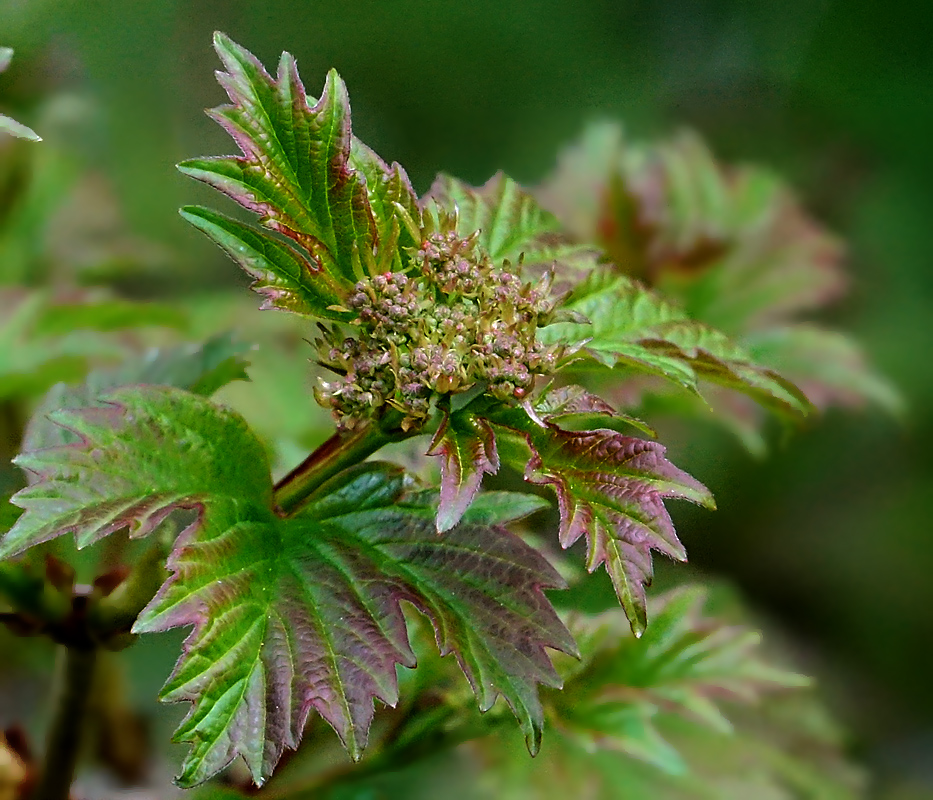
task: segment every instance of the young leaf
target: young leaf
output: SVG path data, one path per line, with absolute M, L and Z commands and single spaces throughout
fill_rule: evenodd
M 126 526 L 136 538 L 150 533 L 173 508 L 197 508 L 199 518 L 179 537 L 169 563 L 174 573 L 137 621 L 137 633 L 193 624 L 195 628 L 163 695 L 170 700 L 191 700 L 195 704 L 176 737 L 193 745 L 179 781 L 187 786 L 205 779 L 241 754 L 257 783 L 268 777 L 285 747 L 296 747 L 312 707 L 331 723 L 355 758 L 365 746 L 375 697 L 391 705 L 397 700 L 396 664 L 415 666 L 400 602 L 410 602 L 431 620 L 442 655 L 454 652 L 484 711 L 502 694 L 518 717 L 532 752 L 539 746 L 543 719 L 536 686 L 559 684 L 545 648 L 574 652 L 575 645 L 541 590 L 564 584 L 538 552 L 502 528 L 465 522 L 438 537 L 431 506 L 404 503 L 408 481 L 400 467 L 369 462 L 342 473 L 320 489 L 298 518 L 282 519 L 272 511 L 273 487 L 262 445 L 238 416 L 186 391 L 148 386 L 114 391 L 105 407 L 58 412 L 53 416 L 80 437 L 79 442 L 20 455 L 16 462 L 40 478 L 13 498 L 25 511 L 0 544 L 0 559 L 73 530 L 81 547 Z
M 249 380 L 245 370 L 247 363 L 243 355 L 251 346 L 236 340 L 229 334 L 220 334 L 199 345 L 185 345 L 159 350 L 154 349 L 142 357 L 115 369 L 94 370 L 78 385 L 58 384 L 49 391 L 27 425 L 21 449 L 28 451 L 63 445 L 80 441 L 80 437 L 66 428 L 52 422 L 48 415 L 61 409 L 76 409 L 106 405 L 99 397 L 118 387 L 139 384 L 172 386 L 206 396 L 210 395 L 228 383 L 238 380 Z
M 590 269 L 595 265 L 597 253 L 592 247 L 575 244 L 566 238 L 556 218 L 539 206 L 535 199 L 512 179 L 500 171 L 478 190 L 446 174 L 439 175 L 422 202 L 431 199 L 444 209 L 458 212 L 458 231 L 463 237 L 479 231 L 479 243 L 495 262 L 507 259 L 517 263 L 521 258 L 526 266 L 539 265 L 568 277 Z
M 543 420 L 562 428 L 570 427 L 576 430 L 588 428 L 605 428 L 625 433 L 629 428 L 634 428 L 651 437 L 657 437 L 656 432 L 645 422 L 629 415 L 617 411 L 608 403 L 579 385 L 568 385 L 549 389 L 534 402 L 535 413 Z
M 41 141 L 41 137 L 28 127 L 5 115 L 0 114 L 0 133 L 6 133 L 21 138 L 36 142 Z M 0 73 L 4 72 L 8 67 L 11 61 L 14 51 L 10 48 L 4 47 L 0 47 Z
M 640 640 L 627 636 L 625 620 L 611 610 L 594 618 L 576 618 L 571 626 L 581 645 L 583 660 L 570 665 L 565 694 L 553 697 L 553 702 L 594 734 L 592 711 L 599 720 L 609 719 L 608 707 L 620 705 L 638 706 L 654 715 L 660 709 L 685 716 L 722 733 L 732 733 L 732 725 L 719 704 L 728 701 L 752 704 L 765 692 L 810 685 L 807 678 L 769 665 L 759 657 L 760 634 L 742 626 L 729 626 L 702 614 L 708 597 L 704 588 L 693 588 L 674 592 L 660 601 L 651 626 Z M 618 687 L 627 687 L 620 697 Z
M 272 235 L 203 209 L 186 208 L 183 215 L 223 247 L 244 269 L 257 278 L 257 290 L 265 296 L 267 305 L 321 316 L 326 311 L 325 298 L 344 295 L 362 277 L 379 241 L 364 177 L 350 166 L 351 138 L 349 105 L 345 86 L 335 71 L 329 72 L 321 99 L 311 107 L 291 55 L 283 52 L 276 79 L 272 78 L 254 56 L 218 32 L 213 43 L 227 71 L 217 75 L 231 102 L 208 113 L 233 137 L 244 155 L 187 160 L 178 166 L 181 172 L 210 184 L 259 216 L 264 226 L 291 239 L 295 247 L 286 247 Z
M 574 652 L 574 645 L 540 590 L 562 582 L 538 553 L 504 530 L 463 523 L 440 538 L 423 509 L 397 505 L 406 487 L 401 469 L 371 461 L 349 471 L 321 490 L 299 518 L 281 520 L 267 513 L 232 519 L 225 527 L 204 528 L 181 541 L 170 564 L 176 573 L 137 621 L 137 633 L 191 624 L 196 627 L 162 696 L 168 700 L 192 700 L 195 704 L 176 736 L 194 744 L 180 780 L 184 786 L 203 780 L 241 753 L 257 783 L 268 777 L 285 747 L 296 747 L 312 707 L 331 723 L 355 759 L 365 745 L 375 697 L 393 706 L 398 696 L 396 664 L 415 666 L 399 602 L 409 601 L 432 621 L 442 654 L 454 652 L 485 711 L 501 692 L 520 719 L 531 749 L 538 749 L 542 718 L 535 685 L 557 685 L 545 647 Z
M 72 531 L 80 548 L 127 526 L 135 539 L 149 534 L 173 509 L 201 507 L 213 498 L 232 498 L 270 508 L 272 495 L 266 451 L 237 414 L 215 406 L 203 397 L 167 387 L 137 387 L 118 390 L 105 397 L 106 406 L 53 412 L 50 418 L 79 437 L 76 443 L 20 454 L 13 462 L 34 476 L 34 483 L 13 496 L 13 502 L 26 511 L 0 542 L 0 559 L 12 556 L 38 544 Z
M 608 430 L 569 432 L 552 426 L 540 427 L 520 409 L 493 415 L 492 422 L 522 434 L 527 450 L 514 439 L 499 442 L 504 459 L 523 469 L 526 481 L 553 487 L 557 495 L 561 521 L 559 535 L 561 545 L 566 548 L 585 535 L 587 542 L 587 568 L 591 572 L 604 563 L 636 637 L 642 635 L 647 625 L 645 589 L 652 579 L 651 549 L 681 561 L 687 557 L 663 502 L 665 498 L 681 498 L 713 508 L 713 499 L 706 488 L 664 458 L 665 448 L 657 443 L 634 438 Z
M 498 473 L 499 461 L 494 432 L 486 420 L 465 410 L 448 412 L 432 441 L 427 454 L 441 458 L 441 482 L 439 503 L 436 522 L 438 532 L 443 533 L 457 524 L 478 493 L 484 475 Z
M 809 401 L 798 388 L 771 370 L 755 364 L 750 355 L 720 332 L 687 317 L 685 313 L 635 282 L 604 269 L 594 273 L 574 290 L 564 305 L 565 309 L 581 314 L 590 323 L 560 322 L 541 329 L 538 337 L 547 344 L 563 344 L 573 347 L 585 346 L 585 350 L 598 362 L 607 366 L 621 366 L 666 378 L 694 393 L 699 393 L 698 378 L 703 378 L 749 395 L 767 407 L 792 416 L 806 414 L 810 408 Z
M 904 401 L 896 389 L 869 365 L 864 354 L 855 342 L 844 334 L 804 323 L 799 323 L 754 332 L 748 336 L 748 349 L 757 361 L 774 367 L 794 380 L 818 408 L 826 408 L 834 405 L 853 407 L 875 406 L 898 418 L 904 414 Z
M 606 124 L 588 127 L 580 141 L 561 156 L 557 170 L 535 193 L 578 238 L 602 246 L 618 268 L 678 298 L 692 317 L 734 334 L 824 304 L 839 294 L 845 282 L 839 266 L 842 249 L 837 241 L 804 213 L 790 191 L 774 176 L 761 168 L 722 166 L 698 137 L 687 132 L 654 146 L 626 141 L 619 126 Z

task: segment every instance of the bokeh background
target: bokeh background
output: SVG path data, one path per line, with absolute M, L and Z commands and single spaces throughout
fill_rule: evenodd
M 180 2 L 176 0 L 0 0 L 0 43 L 18 51 L 11 69 L 0 78 L 2 109 L 36 128 L 80 180 L 85 194 L 63 193 L 72 206 L 84 204 L 83 229 L 66 213 L 37 235 L 54 238 L 61 253 L 78 244 L 91 262 L 97 241 L 119 231 L 126 258 L 141 263 L 125 290 L 162 298 L 244 283 L 233 266 L 179 220 L 177 205 L 207 200 L 208 194 L 175 172 L 172 164 L 187 156 L 231 151 L 225 135 L 200 112 L 224 99 L 211 74 L 218 64 L 209 44 L 212 31 L 221 28 L 271 66 L 283 48 L 295 53 L 310 93 L 316 92 L 328 67 L 335 66 L 349 85 L 356 134 L 387 158 L 403 162 L 420 192 L 440 169 L 479 184 L 499 168 L 523 182 L 536 183 L 552 169 L 558 152 L 592 120 L 619 120 L 639 139 L 693 127 L 728 161 L 757 161 L 786 176 L 814 215 L 847 240 L 851 289 L 825 316 L 830 323 L 856 332 L 875 363 L 903 391 L 909 410 L 906 425 L 875 415 L 833 411 L 814 429 L 781 443 L 769 459 L 758 463 L 715 427 L 691 431 L 679 448 L 678 461 L 714 489 L 721 509 L 715 515 L 684 514 L 684 536 L 695 569 L 734 582 L 764 617 L 789 633 L 805 669 L 819 675 L 835 714 L 851 730 L 856 751 L 887 784 L 900 784 L 903 797 L 923 797 L 933 784 L 933 457 L 933 335 L 933 149 L 933 13 L 928 4 L 849 0 L 788 0 L 782 3 L 607 0 L 471 0 L 292 0 Z M 121 270 L 113 252 L 103 269 Z

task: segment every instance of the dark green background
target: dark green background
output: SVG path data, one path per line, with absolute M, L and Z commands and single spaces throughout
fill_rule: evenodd
M 12 69 L 0 79 L 4 107 L 45 133 L 50 143 L 72 149 L 114 183 L 129 226 L 171 253 L 162 280 L 149 282 L 151 290 L 164 294 L 237 279 L 215 250 L 184 228 L 174 208 L 207 195 L 173 171 L 172 164 L 186 156 L 230 151 L 228 140 L 200 111 L 223 100 L 210 72 L 218 65 L 209 45 L 212 30 L 223 29 L 271 66 L 283 48 L 296 54 L 310 94 L 317 92 L 327 68 L 335 65 L 349 85 L 356 133 L 388 158 L 405 164 L 420 192 L 441 169 L 478 183 L 500 168 L 529 184 L 549 173 L 557 153 L 590 119 L 619 119 L 637 136 L 664 135 L 684 125 L 697 129 L 724 159 L 763 162 L 789 177 L 814 213 L 848 241 L 852 284 L 848 299 L 825 316 L 858 333 L 879 367 L 901 387 L 911 408 L 907 427 L 868 416 L 832 412 L 817 428 L 786 443 L 767 463 L 757 464 L 714 430 L 691 433 L 678 458 L 715 491 L 721 510 L 715 515 L 684 514 L 684 537 L 697 567 L 737 582 L 757 605 L 789 628 L 799 642 L 803 667 L 821 675 L 839 716 L 854 730 L 865 755 L 884 771 L 933 779 L 933 590 L 933 460 L 931 450 L 933 263 L 933 54 L 929 3 L 792 0 L 786 3 L 531 1 L 210 2 L 1 0 L 0 43 L 18 50 Z M 58 107 L 42 100 L 76 96 L 77 122 Z

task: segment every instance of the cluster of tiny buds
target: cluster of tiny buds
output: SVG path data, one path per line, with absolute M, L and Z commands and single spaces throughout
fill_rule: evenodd
M 319 403 L 332 409 L 343 424 L 378 413 L 387 404 L 405 413 L 403 425 L 410 428 L 426 420 L 435 396 L 465 391 L 480 383 L 500 399 L 526 396 L 537 376 L 553 373 L 560 355 L 558 348 L 549 348 L 536 341 L 537 324 L 552 311 L 546 281 L 538 289 L 523 283 L 507 263 L 499 269 L 478 248 L 475 235 L 462 239 L 455 230 L 442 230 L 428 235 L 411 256 L 408 272 L 383 273 L 358 282 L 346 304 L 357 316 L 358 336 L 347 337 L 330 328 L 318 343 L 320 362 L 339 376 L 336 380 L 324 381 L 315 393 Z

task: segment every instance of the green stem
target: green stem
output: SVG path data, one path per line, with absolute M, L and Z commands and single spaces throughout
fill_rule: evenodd
M 54 716 L 48 738 L 43 768 L 31 800 L 68 800 L 71 785 L 73 781 L 80 748 L 81 735 L 89 700 L 97 658 L 97 648 L 62 647 L 60 651 L 64 653 L 64 664 L 58 678 L 59 685 L 55 700 Z
M 408 433 L 392 426 L 397 420 L 388 414 L 382 421 L 369 423 L 349 432 L 335 434 L 306 458 L 302 463 L 280 481 L 275 487 L 274 500 L 275 507 L 282 516 L 288 516 L 298 510 L 321 485 L 344 470 L 361 462 L 387 444 L 425 432 L 421 430 Z

